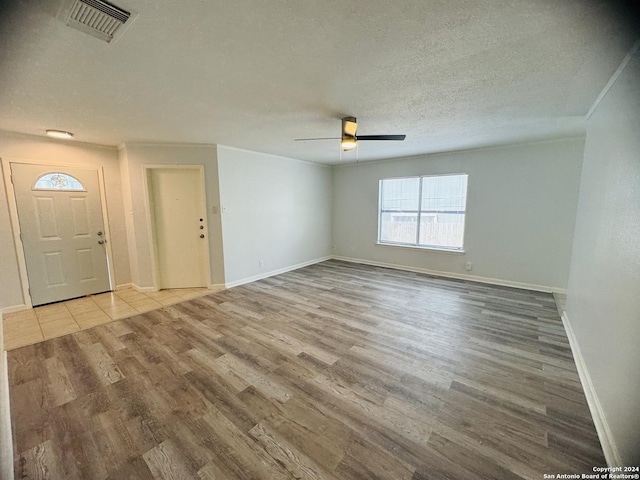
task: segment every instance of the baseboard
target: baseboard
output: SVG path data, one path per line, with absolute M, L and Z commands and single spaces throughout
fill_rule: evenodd
M 153 287 L 141 287 L 131 283 L 128 284 L 125 284 L 116 286 L 114 290 L 121 290 L 131 288 L 139 292 L 145 293 L 146 292 L 154 292 L 159 291 Z M 214 290 L 220 290 L 225 288 L 225 284 L 207 284 L 206 288 Z
M 13 313 L 16 312 L 29 309 L 30 307 L 25 304 L 20 304 L 18 305 L 11 306 L 9 307 L 5 307 L 0 310 L 3 314 Z
M 8 369 L 7 352 L 1 347 L 0 368 L 0 478 L 10 480 L 14 480 L 13 463 L 13 448 L 10 409 L 9 384 L 8 381 Z M 0 345 L 3 346 L 2 320 L 2 316 L 0 313 Z
M 114 287 L 114 291 L 118 291 L 127 289 L 132 288 L 133 288 L 133 284 L 131 283 L 128 283 L 124 284 L 117 285 Z
M 350 257 L 332 256 L 332 259 L 355 263 L 381 267 L 426 274 L 439 277 L 466 280 L 475 282 L 529 290 L 547 293 L 557 293 L 566 294 L 566 289 L 519 282 L 515 282 L 506 280 L 448 272 L 403 265 L 380 262 Z
M 609 467 L 624 467 L 617 447 L 600 402 L 594 387 L 584 359 L 581 352 L 580 347 L 565 310 L 562 316 L 562 320 L 571 348 L 581 382 L 595 426 L 607 463 Z
M 308 266 L 325 261 L 329 260 L 333 257 L 329 256 L 326 256 L 309 261 L 274 270 L 258 275 L 230 282 L 225 283 L 225 288 L 231 288 L 256 281 L 266 278 L 284 273 Z
M 143 293 L 150 292 L 154 292 L 158 291 L 158 289 L 154 287 L 141 287 L 137 285 L 133 284 L 130 284 L 130 287 L 139 292 Z

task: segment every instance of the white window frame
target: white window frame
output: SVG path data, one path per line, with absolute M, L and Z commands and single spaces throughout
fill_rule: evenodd
M 466 223 L 468 192 L 468 174 L 461 171 L 461 173 L 418 175 L 402 177 L 392 177 L 384 178 L 379 180 L 378 204 L 378 223 L 377 244 L 382 246 L 405 247 L 456 253 L 464 253 L 464 242 L 466 234 Z M 459 247 L 454 247 L 434 245 L 422 245 L 419 243 L 421 218 L 423 214 L 430 214 L 432 212 L 422 211 L 422 200 L 423 178 L 434 177 L 461 176 L 463 175 L 467 177 L 467 186 L 465 194 L 465 199 L 463 228 L 462 245 Z M 418 186 L 418 210 L 404 210 L 382 211 L 382 204 L 383 182 L 386 180 L 394 180 L 413 179 L 415 178 L 419 179 Z M 408 213 L 417 215 L 416 238 L 414 243 L 400 242 L 394 242 L 381 239 L 382 229 L 382 217 L 383 213 Z M 458 210 L 454 213 L 461 213 Z

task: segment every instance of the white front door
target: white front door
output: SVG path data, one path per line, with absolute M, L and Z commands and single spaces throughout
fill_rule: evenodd
M 31 298 L 33 306 L 69 299 L 110 290 L 110 284 L 106 253 L 104 229 L 97 170 L 93 169 L 12 163 L 11 168 Z
M 208 283 L 208 247 L 202 174 L 200 170 L 195 168 L 150 168 L 148 180 L 156 249 L 159 287 L 163 289 L 170 288 L 206 287 Z

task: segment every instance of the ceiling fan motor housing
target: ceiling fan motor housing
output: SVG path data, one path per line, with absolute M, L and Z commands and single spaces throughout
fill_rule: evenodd
M 356 135 L 357 127 L 356 117 L 343 117 L 342 120 L 342 137 L 341 146 L 343 151 L 351 150 L 355 148 L 357 144 L 357 139 Z

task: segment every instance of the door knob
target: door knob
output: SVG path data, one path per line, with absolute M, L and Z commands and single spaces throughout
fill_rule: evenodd
M 98 231 L 97 234 L 98 236 L 102 236 L 103 234 L 103 232 L 102 231 Z
M 99 244 L 101 245 L 105 243 L 105 241 L 103 240 L 99 240 L 98 243 Z
M 204 234 L 200 234 L 200 238 L 204 238 L 206 236 Z

